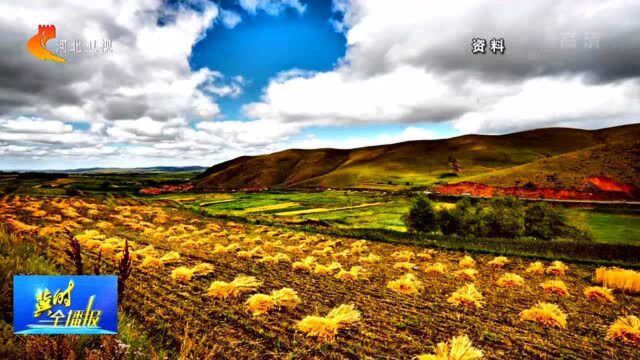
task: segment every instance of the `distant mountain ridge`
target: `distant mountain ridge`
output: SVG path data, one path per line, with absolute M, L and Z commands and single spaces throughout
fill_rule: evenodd
M 487 178 L 493 183 L 509 183 L 509 178 L 501 179 L 501 175 L 510 176 L 509 171 L 497 171 L 518 167 L 518 177 L 527 177 L 523 168 L 530 164 L 537 164 L 532 169 L 553 172 L 554 165 L 560 168 L 554 176 L 562 178 L 562 160 L 575 158 L 568 155 L 556 162 L 549 160 L 561 155 L 585 150 L 576 154 L 582 165 L 589 164 L 597 152 L 585 149 L 612 144 L 632 143 L 640 138 L 640 123 L 596 130 L 586 130 L 566 128 L 544 128 L 502 135 L 466 135 L 447 139 L 414 141 L 352 149 L 318 149 L 310 150 L 292 149 L 259 156 L 244 156 L 215 165 L 198 175 L 195 181 L 196 189 L 205 191 L 214 190 L 321 188 L 397 189 L 463 181 L 468 178 L 482 180 L 482 176 L 496 172 L 496 177 Z M 636 156 L 626 156 L 624 146 L 614 145 L 615 151 L 607 151 L 606 156 L 625 168 L 625 181 L 637 181 L 637 177 L 628 174 L 634 170 Z M 573 169 L 571 186 L 578 184 L 581 176 L 606 176 L 616 180 L 622 173 L 614 171 L 609 167 L 601 174 L 581 174 L 579 170 Z M 453 158 L 462 169 L 457 175 L 450 163 Z M 599 168 L 591 166 L 581 166 L 592 172 L 597 172 Z M 540 161 L 549 162 L 549 166 L 540 166 Z M 547 174 L 537 174 L 535 179 Z
M 188 172 L 203 171 L 207 169 L 207 167 L 199 166 L 155 166 L 153 167 L 127 168 L 114 168 L 102 167 L 82 168 L 58 170 L 22 170 L 10 171 L 13 172 L 30 172 L 53 173 L 68 173 L 85 174 L 118 173 L 147 173 L 170 172 Z

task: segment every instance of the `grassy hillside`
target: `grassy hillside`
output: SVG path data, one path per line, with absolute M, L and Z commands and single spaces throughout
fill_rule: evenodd
M 436 182 L 455 182 L 479 175 L 530 163 L 613 141 L 619 142 L 640 137 L 640 124 L 592 131 L 562 128 L 539 129 L 498 136 L 478 135 L 468 135 L 448 139 L 415 141 L 347 150 L 329 149 L 305 150 L 288 150 L 267 155 L 242 157 L 213 166 L 199 176 L 197 188 L 203 190 L 259 189 L 270 188 L 364 188 L 397 189 L 416 186 L 430 185 Z M 457 175 L 452 175 L 448 160 L 452 156 L 462 165 L 462 171 Z
M 495 186 L 507 187 L 530 182 L 539 187 L 560 188 L 569 188 L 582 190 L 588 189 L 591 185 L 587 178 L 594 177 L 600 177 L 614 179 L 618 182 L 629 184 L 640 184 L 640 141 L 618 142 L 599 145 L 540 160 L 527 164 L 467 178 L 467 180 L 484 184 Z

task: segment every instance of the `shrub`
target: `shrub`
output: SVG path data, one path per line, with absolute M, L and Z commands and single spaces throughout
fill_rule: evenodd
M 497 285 L 504 287 L 514 287 L 523 286 L 524 284 L 524 279 L 520 276 L 516 274 L 512 273 L 507 273 L 503 275 L 496 281 Z
M 462 227 L 462 213 L 458 206 L 457 204 L 455 208 L 446 208 L 439 211 L 437 217 L 438 223 L 441 231 L 444 235 L 448 235 L 459 234 Z
M 561 296 L 569 296 L 569 293 L 567 288 L 564 282 L 559 280 L 550 280 L 541 284 L 541 286 L 545 292 L 549 294 L 553 294 Z
M 598 301 L 606 303 L 610 303 L 615 302 L 615 298 L 612 293 L 612 290 L 605 287 L 590 286 L 592 287 L 585 287 L 584 294 L 587 299 L 592 300 Z
M 566 217 L 564 211 L 559 207 L 553 206 L 543 202 L 537 202 L 528 206 L 525 212 L 524 223 L 526 235 L 542 239 L 553 239 L 551 238 L 562 236 L 565 232 L 567 225 Z
M 435 349 L 435 353 L 430 355 L 422 355 L 416 356 L 417 360 L 474 360 L 483 359 L 483 351 L 473 347 L 471 340 L 465 335 L 452 338 L 448 343 L 438 343 Z
M 612 340 L 619 341 L 633 346 L 640 347 L 640 318 L 632 315 L 631 316 L 621 317 L 616 320 L 609 328 L 607 332 L 606 338 Z
M 326 317 L 316 316 L 308 316 L 304 318 L 296 324 L 296 328 L 300 331 L 304 332 L 308 336 L 315 337 L 320 341 L 332 341 L 339 330 L 359 322 L 361 317 L 360 312 L 354 309 L 354 305 L 341 305 L 329 312 Z
M 520 321 L 532 321 L 549 327 L 566 328 L 566 324 L 567 316 L 557 305 L 548 303 L 541 302 L 530 308 L 525 310 L 520 313 Z
M 640 292 L 640 272 L 632 270 L 617 268 L 606 268 L 602 267 L 595 270 L 596 282 L 609 288 L 622 290 L 623 292 L 636 293 Z
M 387 285 L 388 288 L 398 293 L 408 295 L 417 295 L 423 287 L 422 282 L 417 279 L 415 275 L 411 273 L 406 273 L 408 274 L 403 275 L 400 279 L 389 281 Z
M 485 211 L 483 215 L 488 229 L 488 237 L 515 238 L 524 234 L 525 226 L 525 214 L 523 202 L 515 197 L 493 197 L 485 206 Z
M 456 306 L 461 306 L 467 308 L 481 308 L 483 305 L 483 297 L 481 293 L 476 289 L 474 284 L 467 284 L 453 292 L 447 300 L 447 302 Z
M 437 213 L 432 201 L 423 196 L 419 196 L 410 209 L 408 214 L 404 217 L 404 221 L 407 227 L 410 231 L 421 232 L 432 232 L 438 229 Z

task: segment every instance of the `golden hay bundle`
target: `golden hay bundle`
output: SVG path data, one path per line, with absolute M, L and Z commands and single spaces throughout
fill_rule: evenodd
M 298 305 L 301 301 L 298 296 L 296 291 L 290 288 L 284 288 L 272 291 L 271 296 L 277 306 L 282 307 L 288 307 L 292 308 Z
M 446 270 L 446 266 L 442 263 L 440 262 L 436 262 L 425 267 L 424 270 L 427 273 L 434 275 L 441 275 L 445 274 Z
M 179 253 L 174 251 L 170 251 L 160 258 L 164 263 L 169 263 L 177 261 L 179 258 L 180 260 L 180 255 Z
M 403 261 L 407 262 L 412 260 L 415 256 L 415 255 L 412 251 L 408 250 L 401 250 L 403 251 L 398 251 L 394 252 L 391 256 L 398 261 Z
M 411 273 L 407 273 L 399 279 L 390 281 L 387 283 L 387 287 L 392 290 L 398 293 L 406 295 L 417 295 L 423 287 L 422 282 L 417 279 L 415 275 Z
M 631 316 L 621 317 L 616 320 L 609 328 L 607 332 L 606 338 L 610 340 L 621 341 L 626 344 L 638 347 L 640 347 L 640 318 L 632 315 Z
M 596 282 L 609 288 L 623 290 L 621 291 L 632 293 L 640 293 L 640 272 L 632 270 L 617 268 L 606 268 L 602 267 L 595 270 Z
M 179 282 L 186 282 L 190 281 L 193 277 L 194 274 L 190 268 L 182 266 L 175 268 L 171 273 L 171 278 Z
M 362 256 L 357 260 L 360 262 L 368 263 L 372 263 L 380 261 L 382 258 L 379 256 L 372 253 L 370 253 L 370 254 L 365 257 L 366 256 Z
M 557 276 L 564 276 L 569 267 L 560 261 L 555 261 L 546 269 L 546 273 L 549 274 Z
M 282 240 L 278 240 L 276 241 L 266 241 L 262 246 L 262 248 L 266 251 L 270 252 L 283 247 L 283 243 Z
M 38 235 L 40 237 L 48 237 L 54 235 L 63 233 L 64 229 L 58 226 L 51 225 L 43 227 L 39 230 Z
M 503 275 L 496 282 L 498 286 L 507 287 L 513 287 L 524 286 L 524 279 L 520 276 L 516 274 L 512 273 L 507 273 Z
M 567 316 L 557 305 L 549 303 L 540 302 L 531 308 L 524 310 L 520 313 L 520 321 L 532 321 L 541 324 L 545 326 L 562 328 L 566 328 L 566 324 Z
M 301 261 L 297 261 L 292 264 L 292 269 L 295 271 L 310 272 L 313 265 L 315 265 L 316 259 L 312 256 L 308 256 Z
M 276 307 L 275 303 L 273 299 L 270 295 L 264 294 L 254 294 L 245 302 L 247 309 L 253 316 L 257 316 L 262 315 L 267 313 Z
M 363 267 L 359 266 L 352 266 L 350 270 L 348 271 L 341 269 L 334 277 L 341 280 L 346 281 L 355 281 L 368 278 L 368 273 Z
M 289 256 L 287 254 L 283 253 L 277 253 L 273 255 L 265 255 L 259 260 L 257 261 L 264 263 L 273 264 L 277 264 L 280 262 L 290 262 L 291 260 Z
M 222 298 L 222 299 L 239 297 L 240 293 L 252 291 L 262 285 L 262 281 L 257 280 L 254 276 L 250 276 L 238 275 L 232 282 L 216 281 L 212 282 L 207 292 L 209 296 L 216 298 Z
M 350 251 L 350 250 L 347 249 L 340 252 L 333 254 L 332 253 L 332 258 L 341 258 L 345 259 L 350 257 L 352 255 Z M 315 256 L 317 254 L 325 256 L 329 254 L 331 252 L 323 252 L 317 253 L 317 250 L 312 252 Z M 332 248 L 328 248 L 328 249 L 331 249 L 332 251 Z M 326 248 L 324 249 L 326 250 L 327 248 Z
M 545 273 L 544 264 L 539 261 L 535 261 L 537 262 L 532 262 L 527 268 L 524 272 L 536 275 L 541 275 Z
M 593 300 L 598 301 L 605 303 L 611 303 L 615 302 L 615 298 L 612 293 L 612 289 L 609 289 L 605 287 L 591 286 L 585 288 L 584 293 L 585 297 L 589 300 Z
M 264 251 L 261 246 L 257 246 L 249 250 L 244 251 L 238 251 L 236 255 L 240 258 L 248 260 L 258 256 L 264 255 Z
M 465 280 L 472 281 L 476 279 L 476 275 L 478 272 L 476 269 L 469 268 L 460 270 L 454 272 L 454 276 L 455 276 L 460 279 Z
M 191 268 L 192 272 L 196 275 L 205 275 L 209 274 L 214 271 L 214 267 L 212 264 L 206 263 L 200 263 Z
M 152 256 L 154 253 L 155 255 L 155 250 L 153 246 L 151 245 L 147 245 L 147 246 L 141 249 L 135 251 L 136 254 L 147 256 Z
M 369 250 L 368 249 L 368 248 L 366 240 L 359 240 L 351 244 L 350 249 L 353 254 L 361 254 Z
M 103 239 L 107 238 L 106 237 L 105 235 L 100 234 L 100 232 L 96 230 L 87 230 L 82 233 L 75 236 L 75 239 L 82 243 L 88 240 Z
M 229 252 L 230 250 L 225 246 L 221 244 L 216 244 L 215 243 L 214 248 L 211 252 L 213 254 L 225 254 Z
M 488 265 L 494 268 L 503 268 L 510 262 L 507 257 L 501 256 L 497 256 L 499 257 L 496 257 L 492 260 L 488 262 Z
M 461 306 L 467 308 L 479 308 L 483 306 L 483 295 L 476 289 L 474 284 L 466 284 L 454 292 L 450 296 L 447 300 L 447 302 L 456 306 Z
M 162 269 L 164 265 L 161 259 L 151 256 L 145 256 L 139 267 L 152 270 L 157 270 Z
M 465 268 L 470 268 L 475 267 L 476 262 L 475 261 L 471 256 L 467 255 L 466 254 L 459 262 L 459 266 Z
M 115 255 L 118 246 L 112 243 L 106 243 L 106 242 L 101 244 L 99 248 L 103 255 L 107 256 L 111 256 Z
M 288 288 L 283 288 L 281 289 L 272 291 L 270 295 L 262 294 L 256 294 L 252 296 L 246 301 L 247 309 L 251 312 L 253 316 L 258 316 L 269 312 L 274 309 L 278 309 L 282 307 L 295 308 L 301 301 L 295 290 Z
M 342 265 L 340 263 L 336 262 L 332 262 L 332 263 L 328 265 L 316 264 L 313 273 L 319 275 L 333 275 L 336 270 L 342 269 Z
M 320 256 L 328 256 L 333 252 L 333 248 L 331 246 L 327 246 L 323 248 L 318 250 L 313 250 L 311 253 L 311 255 Z M 338 254 L 338 256 L 349 256 L 349 250 L 345 250 L 342 255 Z M 343 255 L 346 251 L 347 255 Z
M 430 355 L 420 355 L 415 358 L 418 360 L 474 360 L 483 359 L 483 351 L 473 347 L 471 340 L 465 335 L 452 338 L 448 343 L 438 343 L 435 349 L 435 353 Z
M 563 281 L 557 280 L 550 280 L 541 284 L 541 287 L 544 289 L 545 293 L 558 295 L 561 296 L 569 296 L 569 293 L 565 283 Z
M 301 320 L 296 324 L 296 328 L 300 331 L 306 333 L 306 336 L 315 337 L 320 341 L 332 341 L 339 330 L 359 322 L 361 317 L 359 311 L 355 310 L 353 305 L 341 305 L 329 312 L 326 317 L 314 316 L 307 316 Z
M 405 271 L 409 271 L 414 269 L 417 268 L 417 265 L 413 263 L 409 262 L 397 262 L 393 265 L 393 269 L 397 269 Z
M 98 221 L 95 226 L 100 229 L 103 230 L 109 230 L 114 228 L 114 226 L 112 223 L 105 221 Z
M 129 259 L 130 257 L 131 261 L 135 261 L 139 260 L 140 256 L 140 255 L 134 252 L 130 252 L 129 255 Z M 124 258 L 124 251 L 120 251 L 116 253 L 114 258 L 119 262 Z
M 417 254 L 416 257 L 422 260 L 431 260 L 435 254 L 436 252 L 436 251 L 432 249 L 427 249 L 429 250 L 426 250 Z

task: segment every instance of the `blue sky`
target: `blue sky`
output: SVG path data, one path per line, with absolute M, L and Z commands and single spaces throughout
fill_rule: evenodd
M 241 75 L 247 82 L 241 95 L 235 98 L 225 98 L 218 101 L 225 119 L 242 119 L 241 106 L 247 103 L 258 101 L 263 89 L 272 77 L 281 72 L 293 69 L 320 71 L 331 70 L 345 53 L 346 40 L 343 34 L 335 31 L 329 20 L 336 17 L 332 11 L 331 1 L 305 1 L 306 9 L 303 15 L 290 8 L 277 15 L 272 15 L 260 10 L 254 15 L 249 14 L 237 25 L 232 29 L 222 26 L 215 26 L 208 30 L 204 38 L 195 45 L 190 60 L 191 67 L 196 70 L 205 67 L 219 71 L 229 76 Z M 221 6 L 239 13 L 245 13 L 235 2 L 223 1 Z

